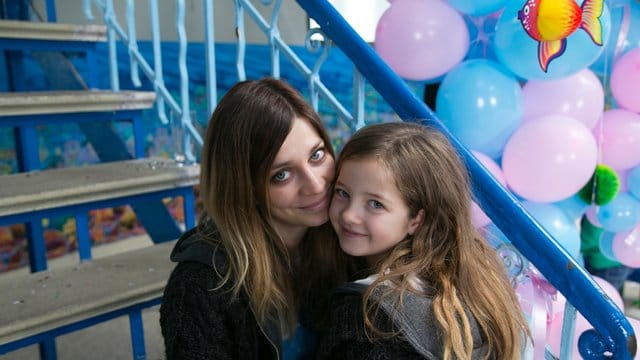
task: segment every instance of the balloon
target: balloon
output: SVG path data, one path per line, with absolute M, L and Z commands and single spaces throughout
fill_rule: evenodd
M 556 202 L 567 198 L 574 194 L 584 186 L 591 177 L 596 167 L 597 155 L 596 143 L 589 129 L 582 123 L 574 119 L 560 115 L 548 115 L 533 121 L 525 122 L 511 137 L 505 147 L 502 162 L 503 171 L 510 189 L 525 199 L 538 202 Z
M 521 89 L 518 82 L 505 71 L 503 67 L 494 61 L 482 59 L 474 59 L 465 61 L 450 71 L 443 80 L 438 91 L 436 101 L 436 111 L 439 118 L 458 139 L 468 148 L 481 152 L 494 159 L 499 158 L 503 148 L 509 137 L 521 123 L 522 109 L 522 102 Z
M 630 233 L 623 233 L 616 236 L 613 241 L 613 252 L 617 260 L 624 265 L 635 268 L 640 268 L 640 225 L 638 225 Z
M 614 64 L 611 76 L 610 87 L 613 95 L 619 107 L 627 109 L 634 112 L 640 112 L 640 48 L 636 48 L 628 52 L 618 59 Z
M 559 208 L 552 204 L 539 203 L 526 201 L 521 204 L 535 219 L 542 227 L 552 235 L 555 239 L 572 257 L 577 258 L 580 253 L 580 233 L 575 223 Z
M 621 232 L 631 230 L 640 220 L 640 202 L 628 193 L 624 192 L 620 192 L 613 200 L 607 204 L 599 207 L 597 214 L 597 218 L 603 229 L 613 232 Z
M 640 201 L 640 165 L 630 170 L 626 178 L 626 181 L 629 192 Z
M 564 53 L 550 62 L 546 72 L 542 69 L 538 59 L 538 52 L 539 42 L 528 35 L 525 31 L 521 22 L 518 18 L 518 12 L 526 1 L 522 1 L 511 1 L 504 10 L 497 24 L 494 45 L 496 56 L 512 72 L 525 79 L 550 79 L 564 77 L 575 73 L 585 68 L 591 64 L 599 57 L 603 50 L 603 46 L 598 46 L 584 30 L 578 28 L 566 38 L 566 48 Z M 602 27 L 602 40 L 605 45 L 609 38 L 611 26 L 609 10 L 605 4 L 600 20 Z M 558 1 L 556 0 L 540 0 L 544 1 Z
M 494 177 L 499 183 L 506 187 L 506 181 L 498 164 L 487 156 L 479 152 L 472 151 L 473 154 L 477 159 Z M 473 201 L 471 213 L 473 226 L 477 228 L 483 227 L 490 223 L 491 221 L 478 205 Z
M 376 27 L 375 48 L 378 53 L 399 76 L 409 80 L 427 80 L 443 75 L 462 60 L 467 52 L 469 45 L 469 37 L 468 30 L 462 16 L 442 0 L 394 0 L 381 17 Z
M 592 64 L 590 68 L 599 75 L 607 75 L 611 73 L 611 70 L 616 59 L 630 50 L 636 48 L 640 47 L 640 2 L 636 1 L 623 0 L 619 1 L 609 1 L 609 6 L 611 22 L 611 36 L 599 58 Z
M 523 88 L 524 117 L 525 121 L 545 115 L 558 114 L 566 115 L 582 122 L 589 128 L 593 128 L 604 112 L 604 92 L 602 84 L 595 74 L 586 68 L 573 75 L 555 80 L 531 80 L 526 83 Z
M 457 10 L 464 14 L 478 16 L 486 15 L 496 11 L 505 6 L 508 0 L 448 0 L 449 4 Z
M 602 162 L 617 170 L 625 170 L 636 166 L 640 164 L 640 115 L 634 113 L 626 110 L 616 109 L 604 111 L 602 119 L 596 125 L 593 130 L 595 136 L 598 143 L 601 147 L 602 155 Z
M 496 60 L 492 45 L 495 34 L 495 27 L 498 17 L 494 14 L 486 16 L 473 16 L 465 15 L 464 19 L 468 27 L 470 40 L 469 49 L 465 59 L 481 58 L 486 59 Z
M 585 203 L 579 196 L 574 195 L 566 199 L 553 203 L 559 208 L 574 222 L 580 219 L 585 213 L 589 207 L 589 204 Z

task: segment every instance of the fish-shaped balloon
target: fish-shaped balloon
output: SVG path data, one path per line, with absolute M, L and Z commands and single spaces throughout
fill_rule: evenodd
M 604 5 L 604 0 L 585 0 L 580 7 L 574 0 L 528 0 L 518 12 L 518 18 L 527 34 L 538 42 L 538 60 L 542 70 L 546 72 L 551 61 L 562 55 L 566 49 L 567 37 L 580 28 L 586 31 L 596 45 L 602 46 L 602 25 L 600 21 Z

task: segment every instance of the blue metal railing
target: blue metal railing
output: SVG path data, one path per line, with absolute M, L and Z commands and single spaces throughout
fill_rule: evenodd
M 154 65 L 153 69 L 137 49 L 137 42 L 135 28 L 135 4 L 134 0 L 128 0 L 126 16 L 128 32 L 124 31 L 115 15 L 113 0 L 83 0 L 83 4 L 85 15 L 89 20 L 93 20 L 92 3 L 102 12 L 107 31 L 107 35 L 109 47 L 109 63 L 111 88 L 115 91 L 119 90 L 118 72 L 116 54 L 116 36 L 127 44 L 130 57 L 130 64 L 133 84 L 137 86 L 141 85 L 137 73 L 138 66 L 153 84 L 157 95 L 156 106 L 159 118 L 164 124 L 168 124 L 165 108 L 165 103 L 169 105 L 170 110 L 179 121 L 177 125 L 185 135 L 181 151 L 188 161 L 195 161 L 195 156 L 190 142 L 194 141 L 197 145 L 201 146 L 203 142 L 201 136 L 193 124 L 189 103 L 188 76 L 186 64 L 186 49 L 187 41 L 184 23 L 184 0 L 176 0 L 176 25 L 179 42 L 179 51 L 178 64 L 180 75 L 180 103 L 176 101 L 164 84 L 163 75 L 160 30 L 157 0 L 149 0 L 149 5 L 154 55 Z M 208 81 L 215 81 L 215 59 L 211 45 L 207 49 Z M 207 36 L 209 40 L 213 38 L 213 15 L 206 13 L 205 18 L 207 25 Z M 208 85 L 208 100 L 215 99 L 215 85 Z M 213 9 L 211 0 L 207 0 L 206 9 Z
M 514 244 L 568 300 L 598 331 L 589 330 L 582 334 L 579 343 L 580 354 L 587 359 L 599 359 L 608 358 L 603 354 L 608 351 L 613 359 L 628 359 L 634 357 L 636 350 L 636 340 L 631 326 L 625 316 L 576 261 L 545 231 L 528 214 L 517 199 L 503 188 L 484 168 L 458 140 L 454 138 L 423 102 L 410 91 L 405 82 L 395 74 L 368 44 L 364 42 L 331 5 L 325 0 L 296 0 L 308 14 L 319 24 L 323 31 L 351 60 L 366 78 L 398 114 L 404 120 L 428 123 L 448 135 L 465 160 L 470 171 L 476 196 L 486 213 Z

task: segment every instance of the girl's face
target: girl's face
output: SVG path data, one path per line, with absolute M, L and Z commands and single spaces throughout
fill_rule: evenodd
M 422 222 L 424 211 L 420 211 L 415 217 L 411 218 L 409 210 L 395 184 L 394 179 L 385 166 L 375 159 L 355 159 L 344 162 L 337 178 L 329 212 L 331 222 L 339 238 L 341 248 L 348 254 L 354 256 L 366 256 L 370 264 L 385 254 L 408 235 L 413 234 Z
M 268 188 L 270 200 L 270 209 L 276 229 L 285 242 L 288 248 L 293 249 L 297 246 L 308 228 L 320 225 L 328 221 L 328 206 L 330 198 L 329 190 L 335 174 L 335 163 L 334 159 L 327 150 L 327 145 L 308 121 L 301 118 L 295 118 L 292 128 L 278 152 L 269 173 L 269 183 Z

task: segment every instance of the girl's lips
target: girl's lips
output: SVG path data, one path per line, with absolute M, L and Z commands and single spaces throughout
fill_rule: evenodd
M 352 238 L 359 237 L 363 237 L 367 235 L 365 234 L 363 234 L 350 230 L 347 228 L 343 226 L 341 229 L 342 229 L 342 233 L 347 237 Z

